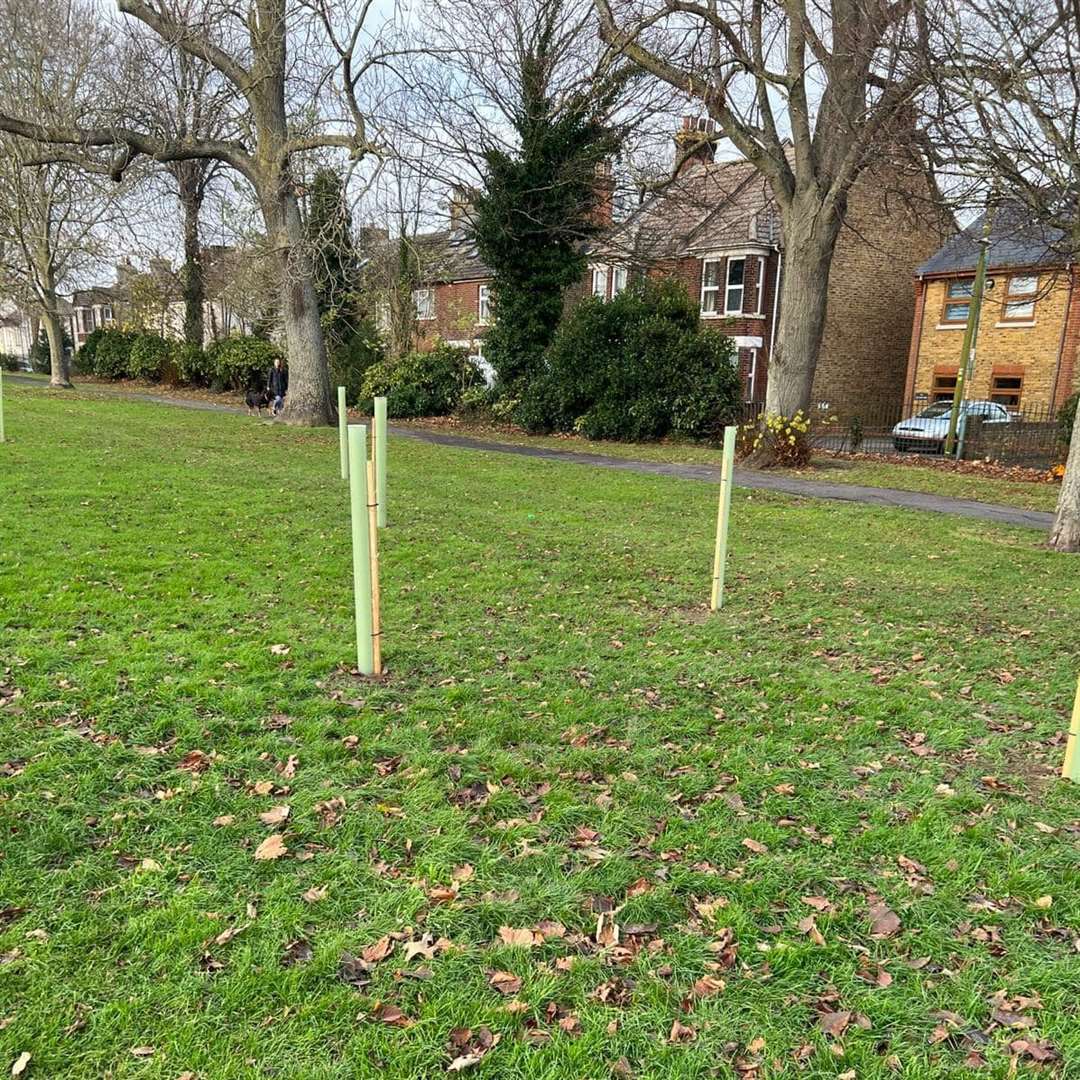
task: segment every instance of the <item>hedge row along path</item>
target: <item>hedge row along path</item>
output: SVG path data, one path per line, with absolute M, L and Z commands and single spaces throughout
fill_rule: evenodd
M 1054 520 L 1052 513 L 897 489 L 811 480 L 760 470 L 735 469 L 735 487 L 807 497 L 949 514 L 1047 531 Z M 511 454 L 560 462 L 715 483 L 719 483 L 719 468 L 703 465 L 656 462 L 611 457 L 607 455 L 507 443 L 391 425 L 390 434 L 429 443 L 469 450 Z M 81 393 L 118 396 L 136 400 L 205 411 L 244 414 L 245 409 L 201 400 L 107 388 L 96 385 Z M 44 386 L 42 379 L 20 374 L 6 374 L 4 378 L 13 385 Z

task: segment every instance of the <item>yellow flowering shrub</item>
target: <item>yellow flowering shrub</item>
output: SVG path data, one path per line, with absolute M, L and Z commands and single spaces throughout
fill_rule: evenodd
M 763 451 L 770 462 L 781 467 L 801 467 L 809 464 L 811 455 L 810 420 L 800 409 L 792 416 L 788 417 L 778 413 L 762 413 L 754 423 L 747 425 L 745 435 L 740 439 L 748 454 L 756 455 Z

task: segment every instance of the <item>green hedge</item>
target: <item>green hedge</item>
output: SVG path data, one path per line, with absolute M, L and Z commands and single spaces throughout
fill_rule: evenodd
M 363 380 L 362 395 L 364 402 L 381 395 L 387 396 L 387 409 L 389 417 L 402 418 L 448 415 L 455 411 L 465 392 L 483 382 L 482 376 L 468 359 L 466 351 L 440 342 L 430 352 L 416 352 L 394 360 L 387 359 L 371 366 Z
M 211 345 L 206 352 L 206 366 L 213 384 L 232 390 L 244 390 L 249 388 L 265 386 L 272 363 L 281 353 L 274 345 L 263 339 L 250 336 L 237 336 L 223 339 Z
M 528 385 L 516 410 L 516 419 L 532 432 L 575 431 L 591 439 L 639 441 L 657 439 L 672 434 L 701 439 L 718 439 L 723 425 L 736 419 L 741 393 L 733 342 L 718 331 L 700 328 L 697 304 L 677 281 L 646 281 L 637 283 L 609 302 L 592 297 L 580 303 L 562 323 L 545 358 L 545 371 Z

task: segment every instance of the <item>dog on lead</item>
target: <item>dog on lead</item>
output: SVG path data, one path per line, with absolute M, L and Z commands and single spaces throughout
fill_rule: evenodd
M 260 417 L 264 408 L 269 409 L 271 405 L 271 400 L 267 390 L 262 390 L 250 389 L 246 392 L 245 399 L 245 403 L 247 407 L 248 415 L 252 415 L 257 412 Z

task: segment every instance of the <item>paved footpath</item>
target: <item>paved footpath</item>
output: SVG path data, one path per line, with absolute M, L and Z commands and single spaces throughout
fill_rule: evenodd
M 1047 531 L 1053 523 L 1053 513 L 902 490 L 806 479 L 760 470 L 736 469 L 734 476 L 735 486 L 810 498 L 820 498 L 886 507 L 943 513 Z M 643 461 L 592 453 L 499 442 L 417 428 L 389 425 L 390 434 L 438 445 L 599 467 L 636 473 L 712 482 L 719 481 L 719 469 L 713 466 Z M 94 385 L 86 388 L 85 393 L 119 396 L 177 407 L 242 415 L 246 409 L 198 400 L 148 393 L 131 392 Z M 42 387 L 46 385 L 39 379 L 12 374 L 4 377 L 12 384 Z

